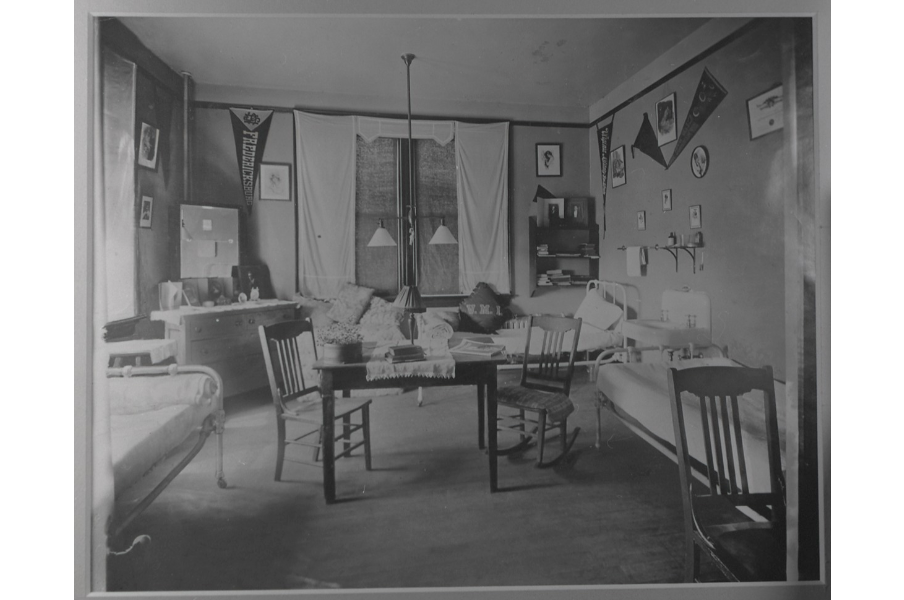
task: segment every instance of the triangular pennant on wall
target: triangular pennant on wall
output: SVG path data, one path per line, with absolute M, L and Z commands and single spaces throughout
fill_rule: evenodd
M 608 184 L 609 162 L 609 157 L 614 119 L 607 124 L 598 128 L 598 136 L 600 163 L 600 170 L 602 181 L 602 234 L 605 239 L 606 227 L 606 197 Z
M 671 166 L 686 146 L 719 104 L 727 95 L 727 91 L 711 74 L 706 67 L 699 82 L 672 156 L 667 166 Z
M 273 110 L 256 110 L 231 108 L 230 112 L 235 140 L 239 171 L 241 181 L 247 209 L 250 214 L 252 208 L 254 188 L 269 129 Z
M 665 168 L 669 168 L 659 146 L 657 137 L 650 120 L 648 113 L 644 113 L 642 125 L 632 146 L 632 159 L 634 155 L 635 148 L 650 157 Z

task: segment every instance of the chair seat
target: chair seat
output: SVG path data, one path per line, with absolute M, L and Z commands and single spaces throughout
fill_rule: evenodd
M 525 410 L 546 410 L 548 422 L 557 422 L 563 420 L 574 411 L 574 404 L 568 396 L 562 393 L 546 392 L 517 385 L 504 387 L 497 390 L 497 403 L 503 405 Z
M 699 516 L 698 525 L 705 537 L 715 545 L 720 558 L 740 581 L 782 581 L 786 579 L 786 533 L 784 529 L 774 527 L 769 522 L 754 522 L 723 498 L 715 497 L 699 497 L 694 499 L 695 513 Z

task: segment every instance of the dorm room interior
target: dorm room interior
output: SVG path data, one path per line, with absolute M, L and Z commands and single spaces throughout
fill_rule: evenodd
M 741 582 L 819 582 L 825 578 L 825 458 L 820 447 L 821 396 L 817 395 L 816 263 L 818 204 L 813 19 L 798 17 L 488 18 L 327 16 L 135 16 L 95 18 L 93 60 L 94 193 L 92 198 L 93 384 L 91 395 L 91 589 L 101 591 L 405 589 Z

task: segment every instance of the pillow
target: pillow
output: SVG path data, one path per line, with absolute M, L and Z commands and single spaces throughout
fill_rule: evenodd
M 606 301 L 599 294 L 594 291 L 588 291 L 580 306 L 574 316 L 583 319 L 583 326 L 590 325 L 602 330 L 608 329 L 620 320 L 623 314 L 623 310 L 616 305 Z
M 360 319 L 360 324 L 375 325 L 390 325 L 399 326 L 405 318 L 405 312 L 383 299 L 378 297 L 372 297 L 368 307 Z
M 367 308 L 375 290 L 350 283 L 343 283 L 336 300 L 327 315 L 329 317 L 336 322 L 356 324 Z
M 453 331 L 458 331 L 460 326 L 460 317 L 458 311 L 445 309 L 429 309 L 424 315 L 431 315 L 436 318 L 443 321 L 452 327 Z
M 479 333 L 493 333 L 503 324 L 506 319 L 503 309 L 498 297 L 488 284 L 480 281 L 467 299 L 464 299 L 459 306 L 460 322 L 460 331 Z

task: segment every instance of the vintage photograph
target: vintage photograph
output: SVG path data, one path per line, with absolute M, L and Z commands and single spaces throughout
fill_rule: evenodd
M 153 208 L 153 198 L 149 196 L 142 196 L 140 205 L 139 216 L 139 226 L 142 228 L 151 228 L 152 224 Z
M 612 187 L 615 188 L 624 185 L 627 181 L 626 174 L 625 151 L 624 146 L 620 146 L 611 152 L 610 159 L 612 174 Z
M 459 14 L 461 3 L 382 1 L 363 13 L 352 5 L 200 3 L 187 12 L 161 0 L 143 0 L 140 6 L 94 3 L 77 13 L 77 135 L 78 210 L 76 381 L 76 594 L 78 598 L 160 595 L 177 598 L 277 595 L 313 597 L 443 595 L 550 597 L 748 597 L 745 593 L 827 599 L 829 465 L 828 314 L 816 311 L 828 270 L 828 125 L 822 81 L 827 35 L 822 13 L 683 15 L 668 7 L 633 16 L 592 14 L 576 0 Z M 764 112 L 776 93 L 792 129 L 761 139 L 752 135 L 750 106 Z M 482 355 L 453 352 L 461 343 L 488 344 L 502 351 Z
M 156 169 L 157 163 L 157 158 L 159 131 L 158 129 L 146 123 L 141 123 L 141 129 L 138 150 L 138 165 L 151 169 Z
M 747 109 L 751 140 L 755 139 L 773 131 L 777 131 L 783 128 L 783 103 L 782 86 L 777 86 L 752 98 L 747 101 Z
M 655 106 L 656 126 L 656 132 L 659 146 L 662 146 L 677 139 L 676 110 L 676 94 L 672 93 L 661 100 L 657 102 Z
M 291 164 L 260 163 L 260 200 L 291 200 Z
M 700 205 L 694 205 L 689 208 L 690 229 L 698 229 L 702 227 L 702 210 Z
M 701 178 L 705 176 L 709 167 L 709 154 L 708 149 L 704 146 L 698 146 L 691 152 L 690 162 L 693 175 L 697 178 Z
M 557 177 L 562 175 L 562 158 L 561 154 L 562 148 L 562 144 L 552 143 L 540 143 L 536 145 L 536 157 L 537 161 L 536 174 L 539 177 Z

